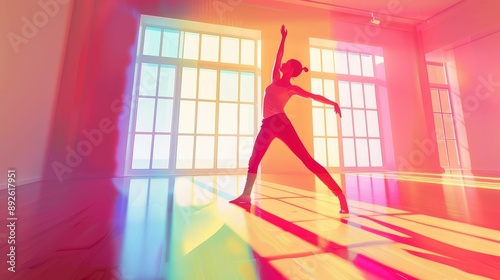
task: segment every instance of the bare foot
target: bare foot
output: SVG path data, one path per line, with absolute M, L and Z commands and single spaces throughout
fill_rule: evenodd
M 251 203 L 251 199 L 250 195 L 242 195 L 237 198 L 233 200 L 229 201 L 229 203 L 238 204 L 246 204 Z
M 346 199 L 344 194 L 342 193 L 337 196 L 339 200 L 340 206 L 341 209 L 340 209 L 339 213 L 342 214 L 348 214 L 349 212 L 349 211 Z

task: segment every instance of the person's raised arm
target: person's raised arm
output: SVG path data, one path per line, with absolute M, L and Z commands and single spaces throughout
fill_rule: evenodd
M 339 105 L 335 102 L 326 98 L 323 96 L 311 93 L 304 90 L 298 86 L 293 85 L 290 89 L 291 92 L 305 98 L 310 98 L 314 100 L 328 105 L 332 105 L 333 106 L 336 113 L 341 117 L 342 117 L 341 111 Z
M 279 47 L 274 65 L 272 76 L 272 81 L 275 82 L 275 81 L 280 79 L 280 72 L 279 70 L 281 66 L 281 63 L 284 52 L 284 45 L 287 34 L 287 30 L 286 30 L 284 25 L 282 25 L 281 28 L 281 34 L 282 36 L 281 41 Z

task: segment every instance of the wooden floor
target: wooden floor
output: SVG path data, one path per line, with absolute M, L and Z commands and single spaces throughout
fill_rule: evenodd
M 500 179 L 459 175 L 387 174 L 348 174 L 335 177 L 346 190 L 351 212 L 349 216 L 340 216 L 338 202 L 322 184 L 309 177 L 290 180 L 269 176 L 260 178 L 255 186 L 252 205 L 246 209 L 229 204 L 228 200 L 241 193 L 245 177 L 235 176 L 148 178 L 122 178 L 67 181 L 63 183 L 35 183 L 18 187 L 16 204 L 16 273 L 7 271 L 8 231 L 6 190 L 1 190 L 1 264 L 0 279 L 232 279 L 496 279 L 500 279 Z

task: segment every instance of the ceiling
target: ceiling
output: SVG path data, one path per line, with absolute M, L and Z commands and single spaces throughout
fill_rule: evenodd
M 466 0 L 271 0 L 277 2 L 284 2 L 292 4 L 301 5 L 331 10 L 337 12 L 366 16 L 368 16 L 372 13 L 377 17 L 382 19 L 391 16 L 391 19 L 397 21 L 405 23 L 416 24 L 429 21 L 435 16 L 444 12 Z

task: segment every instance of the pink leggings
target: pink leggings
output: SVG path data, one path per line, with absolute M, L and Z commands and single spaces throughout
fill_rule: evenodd
M 312 172 L 336 195 L 342 193 L 342 191 L 338 185 L 323 166 L 316 162 L 312 156 L 308 152 L 301 141 L 290 121 L 284 113 L 274 115 L 263 120 L 262 123 L 261 128 L 257 136 L 249 163 L 248 173 L 257 173 L 258 167 L 263 157 L 271 143 L 275 138 L 277 138 L 284 142 L 288 147 L 304 164 Z

